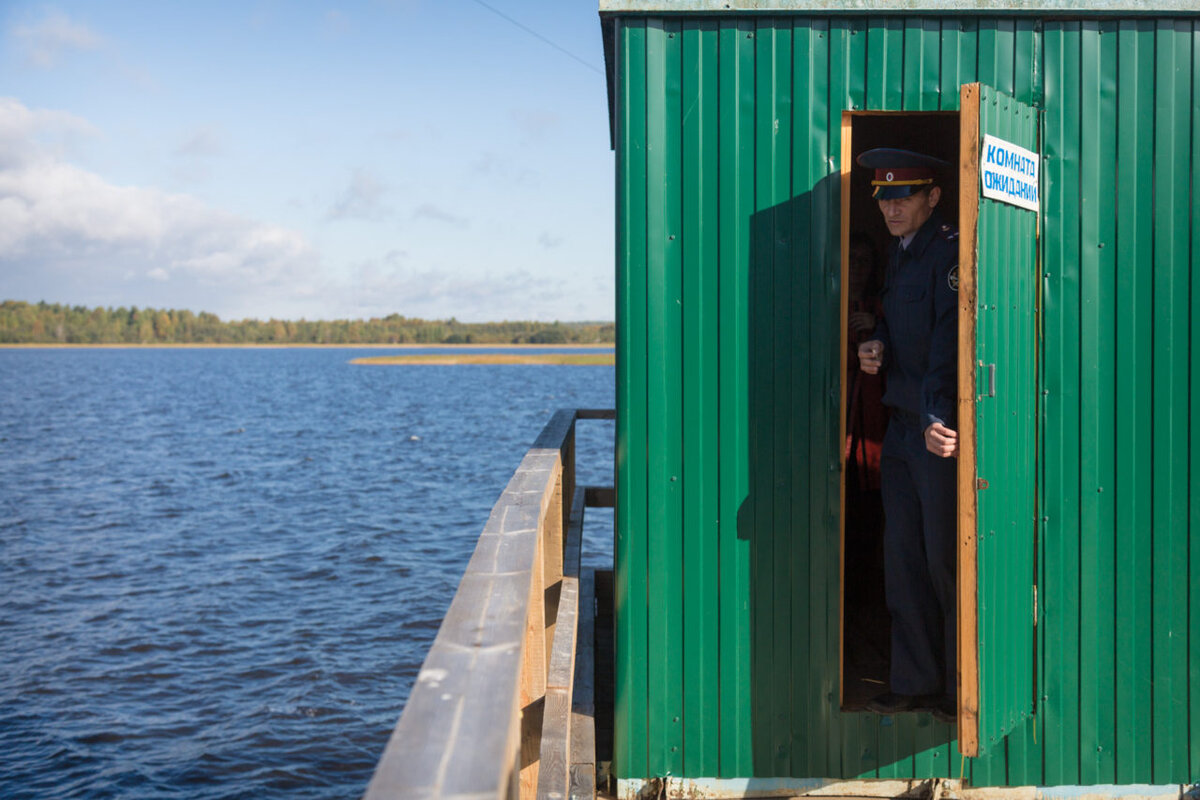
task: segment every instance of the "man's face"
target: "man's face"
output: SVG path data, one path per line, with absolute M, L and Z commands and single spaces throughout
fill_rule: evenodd
M 922 226 L 932 213 L 940 198 L 940 188 L 935 186 L 928 190 L 915 193 L 906 197 L 882 200 L 878 201 L 881 212 L 891 235 L 902 238 L 914 233 Z

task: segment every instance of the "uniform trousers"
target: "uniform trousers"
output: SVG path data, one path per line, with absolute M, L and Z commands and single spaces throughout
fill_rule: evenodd
M 881 455 L 881 494 L 885 517 L 884 550 L 886 599 L 891 618 L 891 691 L 905 695 L 956 694 L 956 458 L 941 458 L 927 451 L 919 419 L 915 414 L 893 409 Z

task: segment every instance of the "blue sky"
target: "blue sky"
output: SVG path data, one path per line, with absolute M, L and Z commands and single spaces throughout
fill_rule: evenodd
M 161 307 L 211 311 L 225 318 L 363 318 L 394 313 L 427 318 L 577 320 L 613 319 L 613 178 L 599 21 L 592 0 L 364 0 L 360 2 L 0 2 L 0 298 L 88 305 Z

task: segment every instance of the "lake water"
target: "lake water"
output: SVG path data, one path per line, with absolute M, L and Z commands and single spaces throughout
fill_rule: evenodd
M 546 420 L 559 407 L 613 407 L 613 368 L 562 366 L 353 366 L 349 359 L 390 349 L 0 349 L 0 796 L 7 798 L 345 798 L 363 792 L 494 501 Z M 612 422 L 583 421 L 577 426 L 579 482 L 612 485 Z M 611 562 L 611 512 L 588 511 L 588 560 Z

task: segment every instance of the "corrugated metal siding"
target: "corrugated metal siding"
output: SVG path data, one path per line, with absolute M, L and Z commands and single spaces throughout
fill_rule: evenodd
M 1200 768 L 1200 682 L 1200 591 L 1190 589 L 1190 564 L 1200 564 L 1199 504 L 1188 503 L 1200 454 L 1189 418 L 1200 402 L 1197 329 L 1189 321 L 1200 265 L 1200 210 L 1191 181 L 1200 163 L 1200 33 L 1194 20 L 1064 21 L 954 17 L 624 19 L 617 27 L 618 306 L 617 773 L 622 776 L 959 777 L 961 769 L 977 785 L 1193 782 Z M 1045 109 L 1043 417 L 1039 712 L 995 753 L 963 764 L 946 727 L 838 712 L 838 271 L 840 116 L 843 109 L 955 110 L 959 84 L 977 79 Z

